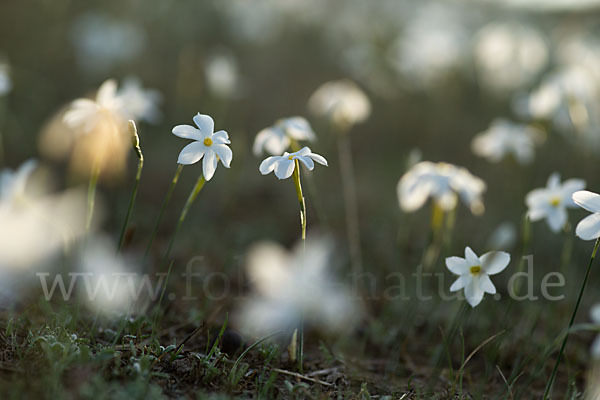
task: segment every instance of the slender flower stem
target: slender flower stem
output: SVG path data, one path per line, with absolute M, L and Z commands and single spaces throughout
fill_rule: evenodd
M 204 186 L 206 181 L 202 173 L 197 181 L 184 206 L 180 215 L 177 225 L 169 243 L 167 250 L 164 257 L 164 262 L 168 261 L 168 259 L 177 235 L 180 229 L 191 206 Z
M 173 192 L 184 166 L 183 164 L 178 164 L 178 166 L 166 196 L 164 200 L 154 225 L 152 233 L 144 255 L 144 261 L 146 260 L 149 253 L 152 245 L 155 238 L 161 221 L 167 206 L 171 198 Z
M 138 164 L 135 181 L 130 199 L 128 208 L 124 223 L 121 230 L 119 242 L 118 251 L 121 250 L 124 243 L 125 233 L 130 220 L 138 190 L 140 180 L 143 168 L 144 160 L 143 154 L 140 147 L 139 142 L 139 138 L 137 134 L 137 130 L 133 121 L 130 121 L 130 129 L 132 136 L 132 143 L 138 159 Z
M 85 227 L 86 233 L 89 232 L 93 218 L 95 204 L 95 200 L 96 190 L 98 180 L 100 173 L 99 166 L 95 165 L 92 170 L 92 174 L 90 178 L 88 189 L 87 200 L 87 212 L 86 223 Z
M 362 261 L 358 206 L 357 201 L 357 195 L 353 164 L 350 138 L 346 132 L 337 135 L 338 149 L 345 207 L 345 213 L 348 239 L 353 270 L 356 275 L 362 272 Z
M 305 200 L 303 194 L 300 178 L 300 166 L 298 160 L 294 160 L 295 164 L 293 175 L 293 178 L 300 207 L 301 231 L 303 247 L 304 251 L 306 248 L 306 231 L 307 221 Z M 303 357 L 304 333 L 303 329 L 304 321 L 303 315 L 301 315 L 298 330 L 297 341 L 298 339 L 297 353 L 298 369 L 301 374 L 303 370 Z
M 557 372 L 563 353 L 564 352 L 571 328 L 574 323 L 575 319 L 584 291 L 586 284 L 588 280 L 593 262 L 600 244 L 600 238 L 598 238 L 595 243 L 595 245 L 591 256 L 588 265 L 582 285 L 568 326 L 555 364 L 550 378 L 547 384 L 543 398 L 544 400 L 548 399 L 554 381 L 556 377 Z

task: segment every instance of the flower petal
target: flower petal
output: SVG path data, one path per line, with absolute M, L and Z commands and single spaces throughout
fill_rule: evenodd
M 481 265 L 481 262 L 479 258 L 469 246 L 468 245 L 465 249 L 465 260 L 468 266 L 470 266 Z
M 227 132 L 223 130 L 219 130 L 221 131 L 216 132 L 212 135 L 212 139 L 214 143 L 225 144 L 229 144 L 231 143 Z
M 297 156 L 293 158 L 303 163 L 309 171 L 312 171 L 314 168 L 314 163 L 312 159 L 308 157 L 302 156 Z
M 482 263 L 482 268 L 487 275 L 494 275 L 504 270 L 508 265 L 510 261 L 510 256 L 508 253 L 501 251 L 494 251 L 483 254 L 480 258 Z
M 568 219 L 567 214 L 566 208 L 560 206 L 558 207 L 552 207 L 549 211 L 547 217 L 547 221 L 549 226 L 551 230 L 555 233 L 559 232 L 564 226 Z
M 465 286 L 465 297 L 467 301 L 473 308 L 477 306 L 483 300 L 484 292 L 479 286 L 475 280 L 472 280 L 469 284 Z
M 496 289 L 488 275 L 484 275 L 480 277 L 479 276 L 478 282 L 479 288 L 483 291 L 493 295 L 494 294 L 496 294 Z
M 588 216 L 579 222 L 576 228 L 576 235 L 584 240 L 592 240 L 600 237 L 600 214 L 595 213 Z
M 548 179 L 546 187 L 549 189 L 558 189 L 560 185 L 560 176 L 557 172 L 553 172 Z
M 469 268 L 463 258 L 453 256 L 455 257 L 449 257 L 445 259 L 447 268 L 451 271 L 449 272 L 451 272 L 456 275 L 461 275 L 467 273 Z
M 285 179 L 289 178 L 292 174 L 294 170 L 295 166 L 295 162 L 292 160 L 287 159 L 283 159 L 276 164 L 275 171 L 275 175 L 280 179 Z
M 208 181 L 212 178 L 216 170 L 217 166 L 217 157 L 215 153 L 212 149 L 207 149 L 203 161 L 203 172 L 205 180 Z
M 204 115 L 199 113 L 192 119 L 199 129 L 204 138 L 209 136 L 213 134 L 214 130 L 214 120 L 208 115 Z
M 212 149 L 220 159 L 223 165 L 227 168 L 229 168 L 233 157 L 232 150 L 225 144 L 213 144 L 211 147 Z
M 191 139 L 199 141 L 202 141 L 204 137 L 203 137 L 198 129 L 192 126 L 188 125 L 179 125 L 172 128 L 172 133 L 176 136 L 187 139 Z
M 454 281 L 449 290 L 452 292 L 458 291 L 458 290 L 462 289 L 469 284 L 470 280 L 472 279 L 469 274 L 464 274 Z
M 309 157 L 318 163 L 325 166 L 328 166 L 328 163 L 326 159 L 322 156 L 318 154 L 314 153 L 311 153 L 307 155 Z
M 591 212 L 600 212 L 600 195 L 586 190 L 581 190 L 573 193 L 572 198 L 575 203 L 579 206 Z
M 576 205 L 572 199 L 573 192 L 579 191 L 584 189 L 586 185 L 585 181 L 581 179 L 570 179 L 565 181 L 562 186 L 561 191 L 563 195 L 563 201 L 565 206 L 570 207 L 576 207 Z
M 193 164 L 199 161 L 203 157 L 205 148 L 202 143 L 198 142 L 192 142 L 183 148 L 179 155 L 177 163 L 187 165 Z
M 279 156 L 271 156 L 262 161 L 259 167 L 259 172 L 260 170 L 261 174 L 265 175 L 273 171 L 276 166 L 276 163 L 282 158 Z
M 113 101 L 116 96 L 117 90 L 117 82 L 113 79 L 109 79 L 102 84 L 98 90 L 96 97 L 97 103 L 104 106 L 109 104 Z

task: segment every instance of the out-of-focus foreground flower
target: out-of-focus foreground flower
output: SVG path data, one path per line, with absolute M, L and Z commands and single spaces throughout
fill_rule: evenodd
M 407 212 L 412 212 L 422 207 L 429 197 L 433 198 L 437 205 L 446 212 L 455 208 L 459 197 L 470 209 L 473 214 L 481 214 L 484 210 L 482 196 L 486 188 L 485 182 L 472 174 L 464 168 L 443 162 L 437 163 L 423 161 L 413 166 L 400 180 L 397 186 L 397 193 L 401 208 Z
M 295 160 L 297 160 L 303 164 L 310 171 L 314 170 L 314 161 L 320 164 L 326 166 L 328 165 L 327 160 L 322 156 L 312 152 L 309 147 L 305 147 L 298 151 L 293 153 L 286 152 L 281 156 L 272 156 L 267 158 L 260 164 L 259 169 L 261 174 L 265 175 L 273 171 L 278 179 L 286 179 L 293 175 L 295 167 Z
M 247 259 L 247 272 L 254 291 L 252 297 L 244 300 L 236 314 L 236 320 L 247 333 L 260 336 L 279 330 L 296 328 L 302 317 L 309 326 L 324 330 L 340 332 L 351 327 L 360 317 L 360 308 L 350 292 L 332 280 L 329 269 L 332 259 L 331 242 L 321 239 L 307 240 L 305 251 L 300 244 L 291 253 L 277 244 L 268 242 L 257 244 L 249 251 Z
M 12 88 L 12 82 L 10 76 L 10 69 L 8 64 L 0 60 L 0 96 L 6 95 Z
M 510 262 L 510 256 L 508 253 L 495 251 L 486 253 L 479 257 L 475 254 L 471 248 L 467 246 L 465 249 L 465 258 L 457 257 L 450 257 L 446 258 L 446 266 L 451 272 L 460 277 L 450 286 L 450 291 L 454 292 L 464 288 L 465 296 L 466 300 L 472 307 L 476 307 L 482 300 L 485 293 L 495 294 L 496 290 L 489 276 L 497 274 L 504 270 Z
M 353 82 L 348 80 L 340 80 L 325 83 L 316 90 L 310 98 L 308 102 L 309 110 L 314 114 L 328 119 L 338 132 L 346 132 L 354 125 L 364 121 L 370 116 L 371 110 L 371 105 L 369 100 L 365 93 Z
M 491 162 L 498 162 L 510 154 L 521 164 L 528 164 L 533 161 L 535 152 L 535 147 L 544 138 L 541 132 L 528 125 L 520 124 L 503 119 L 495 119 L 486 131 L 482 132 L 475 137 L 472 142 L 472 149 L 475 154 L 485 158 Z
M 204 178 L 208 181 L 212 178 L 216 170 L 219 159 L 225 168 L 229 168 L 233 155 L 231 150 L 227 145 L 231 143 L 226 131 L 222 130 L 214 133 L 214 120 L 209 116 L 198 113 L 193 119 L 198 128 L 188 125 L 180 125 L 176 126 L 172 129 L 172 133 L 179 137 L 187 139 L 193 139 L 194 141 L 183 148 L 179 155 L 177 163 L 187 165 L 194 164 L 203 158 L 203 170 Z
M 600 237 L 600 195 L 589 191 L 581 190 L 573 193 L 572 200 L 580 207 L 592 213 L 592 214 L 580 221 L 576 228 L 576 235 L 584 240 L 593 240 Z
M 256 135 L 253 146 L 253 152 L 256 156 L 260 155 L 263 151 L 271 155 L 279 155 L 288 150 L 293 141 L 308 141 L 312 142 L 316 140 L 316 136 L 307 120 L 302 117 L 289 117 L 277 121 L 273 126 L 263 129 Z
M 528 216 L 532 221 L 536 221 L 545 218 L 552 231 L 556 233 L 561 230 L 568 221 L 567 208 L 577 208 L 572 199 L 573 193 L 584 188 L 585 188 L 585 181 L 578 179 L 571 179 L 567 180 L 561 184 L 559 173 L 553 173 L 548 179 L 546 187 L 535 189 L 528 193 L 525 200 L 528 207 Z

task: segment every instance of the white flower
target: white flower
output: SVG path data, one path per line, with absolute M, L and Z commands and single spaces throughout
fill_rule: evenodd
M 557 173 L 553 173 L 548 179 L 546 187 L 535 189 L 528 193 L 525 200 L 528 207 L 528 216 L 532 221 L 536 221 L 545 218 L 550 228 L 554 232 L 558 232 L 566 224 L 568 217 L 567 212 L 567 208 L 576 208 L 575 204 L 571 198 L 573 193 L 585 187 L 585 181 L 578 179 L 570 179 L 560 184 L 560 175 Z
M 309 325 L 332 331 L 340 332 L 349 327 L 356 321 L 359 315 L 359 310 L 348 291 L 332 280 L 328 270 L 332 257 L 330 241 L 321 238 L 307 241 L 305 251 L 302 245 L 297 246 L 291 253 L 278 244 L 266 242 L 254 245 L 248 253 L 246 269 L 254 291 L 253 296 L 243 302 L 235 317 L 245 331 L 252 334 L 262 335 L 284 329 L 295 329 L 302 316 Z
M 600 195 L 588 191 L 583 190 L 573 193 L 572 198 L 575 204 L 593 213 L 580 221 L 576 228 L 576 235 L 584 240 L 592 240 L 600 237 Z
M 15 171 L 7 169 L 0 171 L 0 204 L 6 206 L 15 204 L 25 197 L 25 189 L 29 178 L 37 166 L 37 161 L 32 159 L 26 161 Z
M 161 113 L 158 107 L 162 97 L 160 92 L 155 89 L 144 89 L 139 79 L 134 77 L 128 77 L 123 83 L 117 94 L 118 99 L 120 100 L 127 118 L 136 121 L 143 120 L 152 123 L 156 123 L 160 119 Z
M 465 258 L 457 257 L 450 257 L 446 258 L 446 266 L 451 272 L 460 277 L 450 286 L 450 291 L 454 292 L 464 288 L 465 296 L 468 303 L 473 307 L 477 306 L 483 298 L 484 293 L 495 294 L 496 290 L 489 276 L 497 274 L 504 270 L 510 262 L 510 255 L 505 252 L 499 252 L 495 251 L 486 253 L 479 257 L 475 254 L 471 248 L 467 246 L 465 249 Z
M 593 323 L 599 326 L 600 326 L 600 304 L 596 304 L 596 305 L 592 307 L 590 314 Z M 596 359 L 600 359 L 600 335 L 598 335 L 595 340 L 592 346 L 591 350 L 592 356 Z
M 204 178 L 208 181 L 213 177 L 220 159 L 225 168 L 229 168 L 233 157 L 231 149 L 227 145 L 231 143 L 226 131 L 222 130 L 214 132 L 214 121 L 210 116 L 199 113 L 192 119 L 198 128 L 188 125 L 178 125 L 173 128 L 172 133 L 179 137 L 187 139 L 193 139 L 194 141 L 183 148 L 179 155 L 178 160 L 178 164 L 188 165 L 196 163 L 203 158 L 203 170 Z
M 312 152 L 309 147 L 305 147 L 298 151 L 293 153 L 286 152 L 281 156 L 272 156 L 267 158 L 260 164 L 259 168 L 260 172 L 264 175 L 274 171 L 274 172 L 278 179 L 286 179 L 290 177 L 294 171 L 295 167 L 295 160 L 301 161 L 310 172 L 314 167 L 314 161 L 322 165 L 328 166 L 327 160 L 322 156 Z
M 223 53 L 214 55 L 209 60 L 205 67 L 205 73 L 208 85 L 210 90 L 217 95 L 224 98 L 232 97 L 240 86 L 237 62 L 230 52 Z
M 413 166 L 400 180 L 397 186 L 397 192 L 401 208 L 407 212 L 412 212 L 423 206 L 429 197 L 433 198 L 439 207 L 447 211 L 454 209 L 459 196 L 474 214 L 481 214 L 484 210 L 482 195 L 486 188 L 485 182 L 472 174 L 464 168 L 443 162 L 437 163 L 423 161 Z
M 69 109 L 65 113 L 63 119 L 66 125 L 79 132 L 90 133 L 102 125 L 114 123 L 120 125 L 126 122 L 123 105 L 123 99 L 117 95 L 117 82 L 111 79 L 104 82 L 98 90 L 95 100 L 84 98 L 77 99 L 72 102 Z
M 319 116 L 328 118 L 339 130 L 346 130 L 356 124 L 364 121 L 369 117 L 371 110 L 371 105 L 369 100 L 365 93 L 354 83 L 348 80 L 341 80 L 328 82 L 319 87 L 310 98 L 308 102 L 308 106 L 311 112 Z
M 12 88 L 12 82 L 10 76 L 10 70 L 8 64 L 6 64 L 0 61 L 0 96 L 7 95 L 5 94 L 9 93 Z
M 491 162 L 498 162 L 503 159 L 506 155 L 512 154 L 519 163 L 523 164 L 527 164 L 533 161 L 535 148 L 536 144 L 541 140 L 541 133 L 537 130 L 527 125 L 514 123 L 503 119 L 496 119 L 486 131 L 482 132 L 475 137 L 471 143 L 473 152 Z
M 307 120 L 302 117 L 291 117 L 279 120 L 272 126 L 261 130 L 256 136 L 253 146 L 253 153 L 258 156 L 264 151 L 272 155 L 277 155 L 281 154 L 288 149 L 291 144 L 292 140 L 299 141 L 307 140 L 306 141 L 316 141 L 316 136 Z

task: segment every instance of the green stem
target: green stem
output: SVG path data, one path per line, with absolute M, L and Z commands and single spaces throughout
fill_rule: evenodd
M 146 260 L 151 248 L 153 242 L 155 238 L 161 221 L 167 206 L 172 196 L 172 194 L 177 183 L 184 166 L 183 164 L 178 164 L 178 166 L 166 196 L 164 200 L 154 225 L 150 240 L 147 246 L 144 256 L 144 261 Z
M 305 200 L 303 194 L 300 177 L 300 166 L 298 160 L 295 160 L 295 166 L 293 176 L 293 178 L 300 207 L 301 231 L 303 248 L 304 252 L 306 248 L 306 231 L 307 221 Z M 297 353 L 298 369 L 301 374 L 303 371 L 303 356 L 304 334 L 303 326 L 304 324 L 304 320 L 303 315 L 301 315 L 298 330 L 298 340 Z
M 144 158 L 138 143 L 138 146 L 134 146 L 138 159 L 138 164 L 136 176 L 135 181 L 130 199 L 128 208 L 125 220 L 121 230 L 119 242 L 118 251 L 121 250 L 124 243 L 125 233 L 130 220 L 138 190 L 139 184 L 141 177 L 144 162 Z
M 555 364 L 549 381 L 548 381 L 543 398 L 544 400 L 548 399 L 552 386 L 556 376 L 557 372 L 569 335 L 570 330 L 574 322 L 578 309 L 580 305 L 586 284 L 588 280 L 593 262 L 600 244 L 600 238 L 598 238 L 595 243 L 595 245 L 591 256 L 588 265 L 582 285 L 568 326 Z
M 168 261 L 171 251 L 177 235 L 180 229 L 191 206 L 204 186 L 206 181 L 202 173 L 196 183 L 185 204 L 180 215 L 176 228 L 172 236 L 170 241 L 166 252 L 164 258 L 164 262 Z
M 87 201 L 87 211 L 86 224 L 85 228 L 87 233 L 90 229 L 93 217 L 95 202 L 96 189 L 100 171 L 98 167 L 94 165 L 90 179 L 88 188 Z

